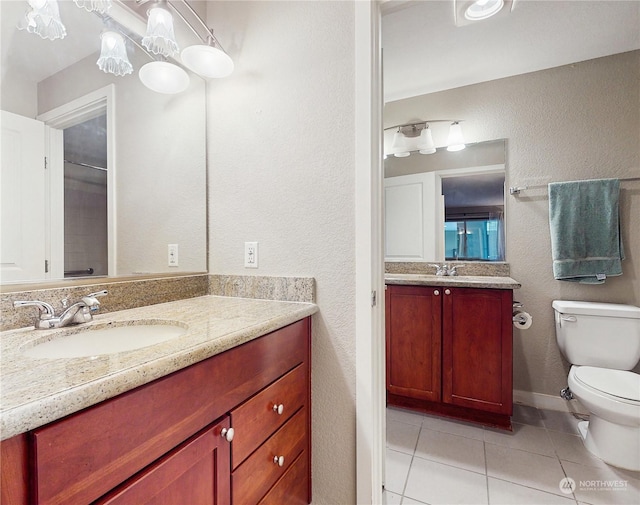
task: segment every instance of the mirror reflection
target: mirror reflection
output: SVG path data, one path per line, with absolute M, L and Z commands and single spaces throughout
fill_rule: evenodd
M 384 160 L 385 180 L 385 261 L 438 261 L 449 260 L 472 261 L 505 261 L 505 199 L 506 139 L 470 144 L 464 150 L 452 152 L 439 147 L 434 154 L 421 155 L 416 151 L 404 157 L 389 156 Z
M 2 75 L 0 100 L 2 133 L 1 185 L 2 189 L 2 221 L 0 229 L 0 281 L 7 284 L 94 275 L 119 276 L 206 271 L 206 220 L 205 81 L 192 72 L 185 92 L 170 95 L 153 92 L 142 84 L 136 72 L 151 58 L 129 39 L 124 40 L 134 72 L 123 77 L 103 72 L 95 65 L 100 55 L 101 34 L 106 27 L 113 28 L 109 19 L 80 9 L 71 1 L 59 1 L 59 11 L 68 33 L 64 39 L 48 40 L 16 27 L 30 4 L 25 1 L 0 2 L 2 30 Z M 168 246 L 178 246 L 177 261 L 169 265 Z

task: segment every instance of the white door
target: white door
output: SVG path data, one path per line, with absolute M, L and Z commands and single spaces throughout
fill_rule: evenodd
M 434 172 L 384 178 L 385 198 L 385 260 L 390 261 L 435 261 L 441 259 L 441 249 L 443 229 L 441 213 L 442 197 L 439 190 L 439 181 Z
M 48 275 L 45 271 L 45 172 L 44 168 L 45 148 L 45 126 L 43 122 L 28 118 L 4 111 L 0 111 L 1 140 L 0 155 L 0 276 L 1 282 L 14 282 L 45 279 Z

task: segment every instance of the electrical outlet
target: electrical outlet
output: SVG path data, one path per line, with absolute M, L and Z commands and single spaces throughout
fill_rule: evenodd
M 176 267 L 179 265 L 178 256 L 178 244 L 168 244 L 168 266 L 172 267 Z
M 245 268 L 258 268 L 258 242 L 245 242 L 245 246 L 244 263 Z

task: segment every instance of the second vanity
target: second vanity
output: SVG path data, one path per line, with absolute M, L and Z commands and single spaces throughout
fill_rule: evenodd
M 473 276 L 445 276 L 387 273 L 385 277 L 386 289 L 386 373 L 387 405 L 396 406 L 480 423 L 511 430 L 512 398 L 512 332 L 513 290 L 521 286 L 509 277 Z
M 311 499 L 310 462 L 310 359 L 311 315 L 318 310 L 314 304 L 206 296 L 105 314 L 68 332 L 108 324 L 124 325 L 142 321 L 181 323 L 186 331 L 178 337 L 142 349 L 83 358 L 37 359 L 26 357 L 24 351 L 59 334 L 60 330 L 16 330 L 2 333 L 2 404 L 1 411 L 2 503 L 83 503 L 125 504 L 158 503 L 309 503 Z

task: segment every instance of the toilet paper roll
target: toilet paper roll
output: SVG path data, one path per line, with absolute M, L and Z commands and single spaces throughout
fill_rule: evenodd
M 526 330 L 532 326 L 532 316 L 528 313 L 524 311 L 518 311 L 513 311 L 513 323 L 514 327 L 522 330 Z

